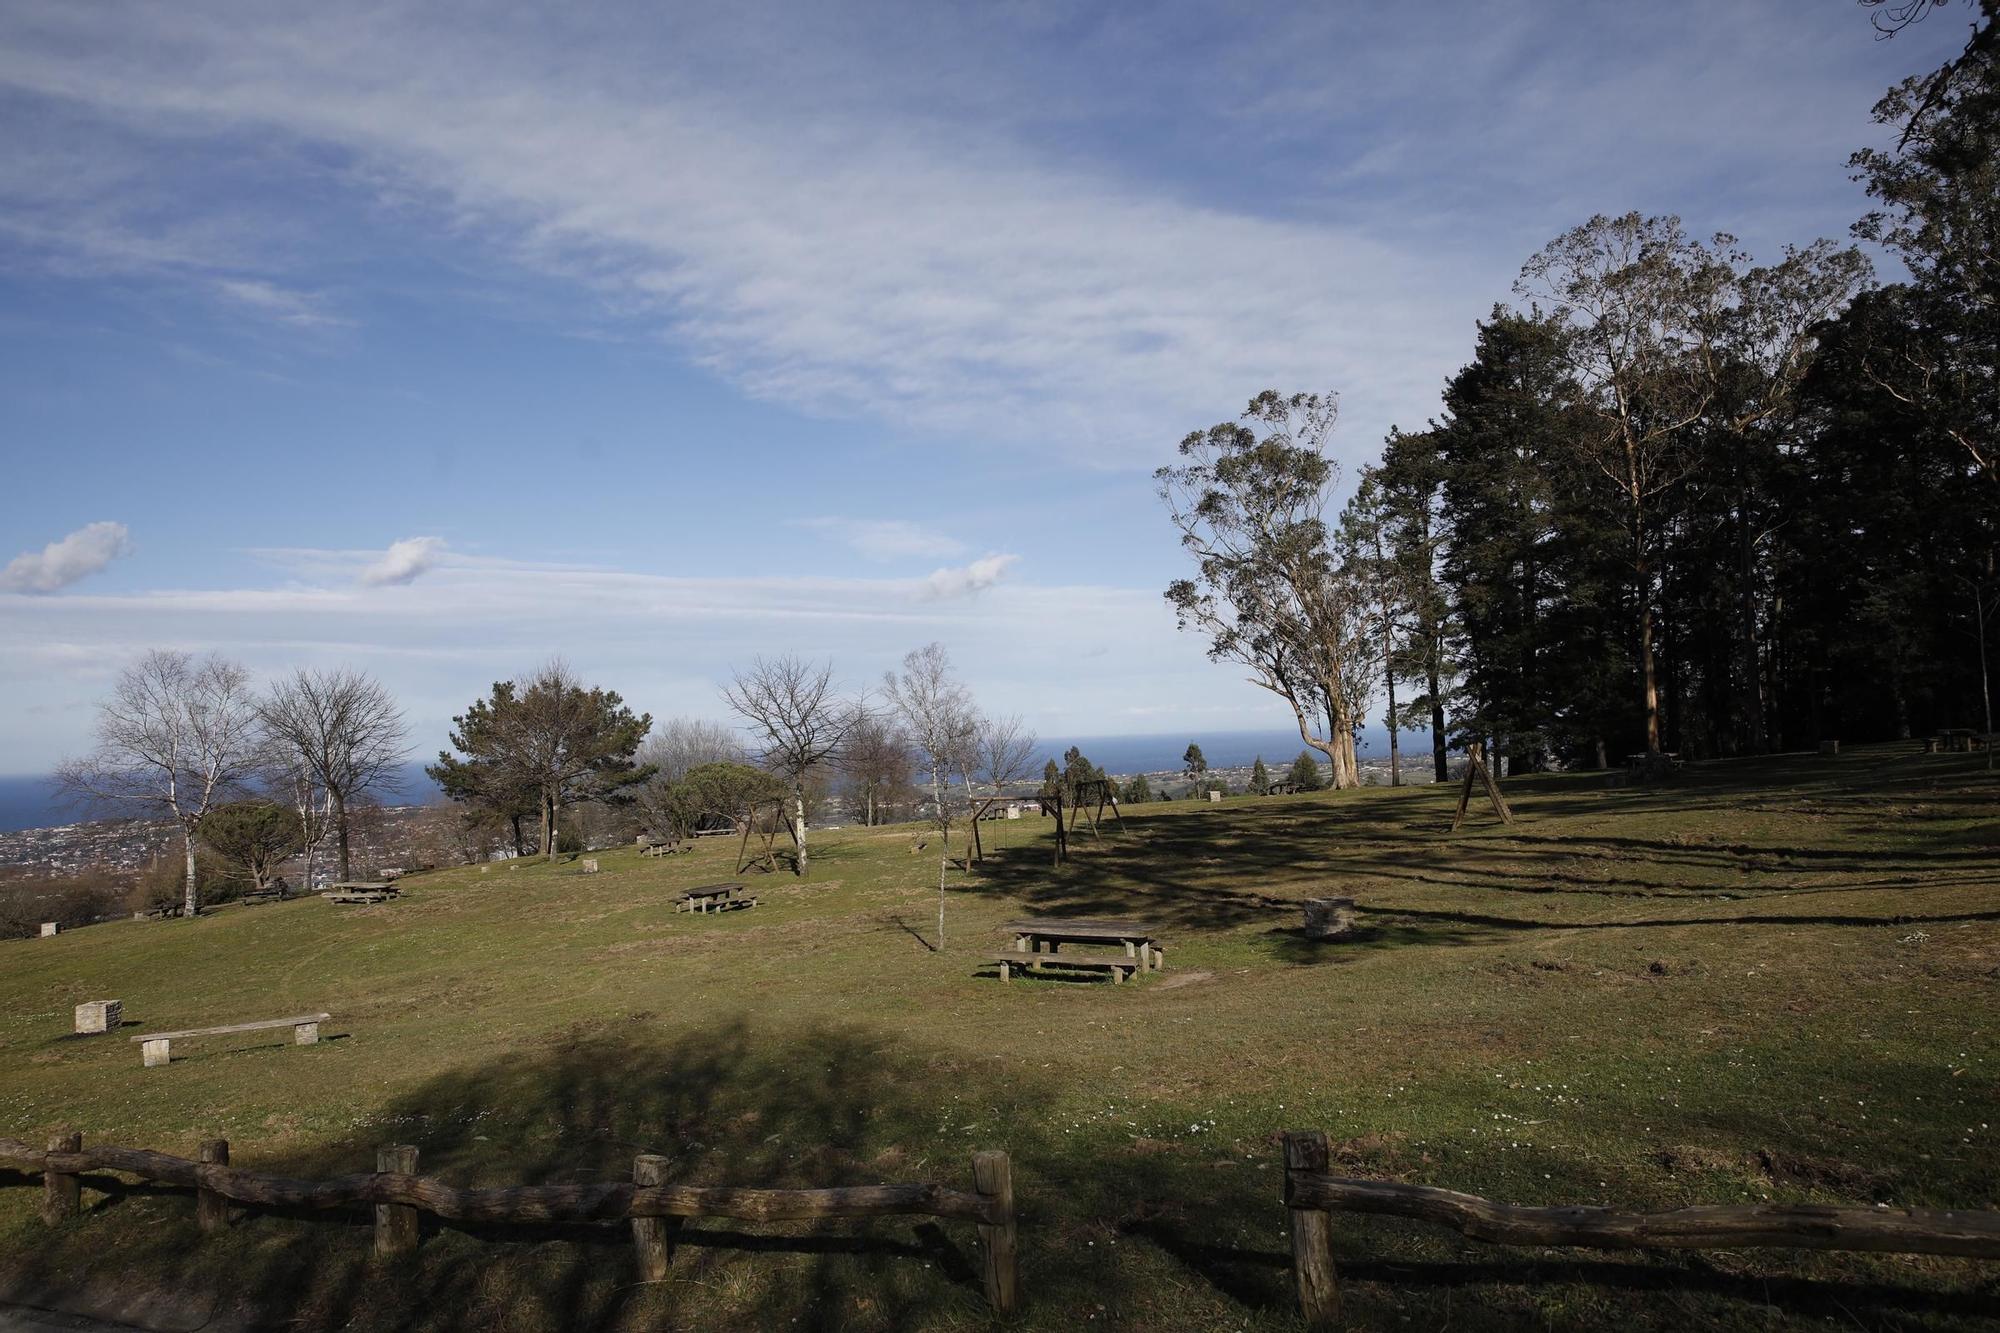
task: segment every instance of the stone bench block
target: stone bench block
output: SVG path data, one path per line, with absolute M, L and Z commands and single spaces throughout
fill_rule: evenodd
M 1325 897 L 1306 900 L 1303 905 L 1305 931 L 1309 938 L 1320 939 L 1337 938 L 1352 932 L 1355 922 L 1355 905 L 1352 897 Z
M 100 1034 L 118 1029 L 122 1024 L 122 1002 L 116 999 L 87 1002 L 75 1006 L 74 1031 L 78 1034 Z

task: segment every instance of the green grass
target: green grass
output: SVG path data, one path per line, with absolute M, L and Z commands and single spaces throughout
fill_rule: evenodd
M 1453 792 L 1422 788 L 1142 807 L 1052 873 L 1046 820 L 986 824 L 1001 849 L 971 878 L 953 875 L 946 949 L 934 953 L 936 859 L 903 830 L 851 830 L 818 838 L 811 880 L 760 876 L 755 912 L 674 914 L 676 889 L 729 876 L 729 846 L 656 861 L 613 850 L 590 877 L 570 862 L 414 876 L 402 901 L 362 909 L 305 901 L 0 943 L 0 1132 L 34 1140 L 71 1125 L 92 1139 L 182 1151 L 222 1134 L 238 1165 L 307 1176 L 366 1169 L 380 1143 L 417 1143 L 426 1170 L 465 1184 L 622 1177 L 638 1151 L 666 1152 L 686 1182 L 809 1185 L 924 1178 L 968 1188 L 973 1150 L 1001 1146 L 1014 1154 L 1030 1328 L 1293 1328 L 1275 1133 L 1324 1128 L 1344 1168 L 1530 1202 L 1654 1206 L 1767 1199 L 2000 1208 L 2000 784 L 1972 759 L 1896 749 L 1694 767 L 1659 790 L 1613 788 L 1598 774 L 1509 783 L 1519 822 L 1446 833 Z M 53 1233 L 34 1218 L 34 1180 L 0 1171 L 0 1265 L 17 1288 L 149 1283 L 300 1328 L 983 1327 L 971 1231 L 896 1223 L 811 1230 L 695 1223 L 666 1285 L 634 1286 L 625 1234 L 616 1228 L 433 1229 L 416 1258 L 384 1268 L 369 1258 L 366 1217 L 255 1217 L 202 1241 L 187 1194 L 93 1181 L 83 1218 Z M 1994 1327 L 1996 1266 L 1909 1257 L 1748 1251 L 1658 1256 L 1486 1248 L 1434 1227 L 1341 1217 L 1335 1233 L 1353 1323 L 1373 1327 Z M 1001 920 L 1028 912 L 1139 915 L 1159 923 L 1171 970 L 1135 984 L 993 980 L 976 966 Z M 284 1032 L 188 1044 L 168 1069 L 144 1070 L 130 1041 L 67 1037 L 74 1003 L 122 998 L 131 1033 L 326 1009 L 338 1039 L 298 1049 Z M 1314 946 L 1299 934 L 1297 900 L 1332 892 L 1358 897 L 1366 929 L 1352 941 Z

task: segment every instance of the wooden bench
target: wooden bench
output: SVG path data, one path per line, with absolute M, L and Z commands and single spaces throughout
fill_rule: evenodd
M 1054 953 L 1031 953 L 1015 950 L 1001 950 L 988 955 L 988 961 L 997 964 L 1001 981 L 1011 980 L 1011 970 L 1020 969 L 1031 972 L 1044 967 L 1064 967 L 1084 970 L 1108 972 L 1115 983 L 1123 983 L 1129 975 L 1137 975 L 1145 966 L 1138 957 L 1119 955 L 1090 955 Z
M 319 1013 L 245 1023 L 133 1036 L 130 1041 L 142 1043 L 142 1057 L 145 1068 L 170 1064 L 171 1041 L 289 1027 L 294 1028 L 294 1045 L 316 1044 L 319 1039 L 319 1024 L 329 1019 L 331 1014 Z
M 652 842 L 640 848 L 641 857 L 658 857 L 692 851 L 691 844 L 678 841 Z

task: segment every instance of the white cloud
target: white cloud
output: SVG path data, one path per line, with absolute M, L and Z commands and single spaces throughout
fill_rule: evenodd
M 887 420 L 915 430 L 1039 443 L 1084 464 L 1150 458 L 1188 428 L 1234 413 L 1259 388 L 1344 389 L 1350 412 L 1363 417 L 1357 448 L 1396 402 L 1428 401 L 1463 349 L 1466 319 L 1489 299 L 1456 255 L 1410 253 L 1397 238 L 1326 221 L 1263 217 L 1027 148 L 992 123 L 819 107 L 801 134 L 797 108 L 713 83 L 699 65 L 677 64 L 634 78 L 641 49 L 595 51 L 603 76 L 581 91 L 498 24 L 483 35 L 438 45 L 426 19 L 390 8 L 368 22 L 305 15 L 184 23 L 134 7 L 114 27 L 64 5 L 36 6 L 28 50 L 0 48 L 0 85 L 90 108 L 100 118 L 178 145 L 242 134 L 287 145 L 332 145 L 355 162 L 351 177 L 400 210 L 422 209 L 463 237 L 492 240 L 524 265 L 588 283 L 619 308 L 659 327 L 698 362 L 750 393 L 815 413 Z M 288 295 L 232 280 L 235 300 L 276 313 Z
M 1185 21 L 1107 19 L 1065 25 L 1053 61 L 1045 6 L 841 8 L 747 4 L 661 18 L 651 5 L 485 6 L 471 26 L 449 5 L 274 7 L 240 0 L 185 6 L 17 0 L 0 9 L 0 88 L 32 106 L 31 132 L 0 136 L 0 235 L 48 262 L 195 270 L 241 284 L 240 273 L 289 274 L 351 246 L 376 223 L 486 252 L 451 260 L 486 277 L 494 252 L 592 289 L 746 391 L 818 413 L 876 417 L 942 435 L 1034 442 L 1083 463 L 1153 459 L 1186 429 L 1230 414 L 1261 387 L 1343 391 L 1342 453 L 1373 451 L 1389 421 L 1421 422 L 1482 316 L 1532 249 L 1594 211 L 1684 209 L 1695 232 L 1725 225 L 1755 245 L 1840 231 L 1864 201 L 1840 169 L 1879 88 L 1957 48 L 1953 24 L 1922 24 L 1891 45 L 1858 40 L 1851 12 L 1800 18 L 1777 5 L 1599 6 L 1561 15 L 1460 3 L 1359 30 L 1327 5 L 1266 6 L 1254 23 L 1191 42 Z M 230 298 L 294 321 L 329 318 L 313 299 L 271 284 Z M 1093 65 L 1152 71 L 1146 80 L 1082 78 Z
M 44 547 L 39 553 L 27 552 L 17 556 L 0 572 L 0 587 L 8 591 L 45 593 L 57 591 L 106 568 L 114 560 L 130 553 L 132 548 L 127 528 L 121 523 L 103 521 L 91 523 Z
M 965 548 L 962 542 L 911 521 L 820 517 L 801 521 L 799 526 L 820 532 L 842 542 L 868 558 L 884 561 L 911 557 L 936 558 L 957 555 Z
M 435 567 L 446 553 L 446 543 L 440 538 L 429 535 L 395 541 L 381 557 L 361 572 L 359 579 L 363 585 L 371 587 L 408 584 Z
M 267 281 L 251 279 L 221 279 L 215 284 L 220 294 L 231 302 L 282 323 L 302 328 L 344 325 L 349 322 L 323 312 L 318 297 L 287 289 Z
M 1012 561 L 1001 555 L 946 574 L 955 592 L 986 584 L 978 598 L 936 596 L 930 578 L 680 576 L 448 554 L 431 573 L 404 588 L 357 584 L 367 552 L 294 550 L 262 553 L 276 571 L 265 586 L 36 597 L 0 594 L 0 684 L 49 703 L 46 714 L 0 710 L 0 751 L 21 771 L 32 771 L 86 744 L 91 709 L 105 688 L 101 676 L 51 667 L 46 646 L 114 667 L 155 646 L 221 652 L 263 675 L 298 666 L 352 665 L 375 673 L 390 687 L 412 720 L 420 752 L 442 742 L 447 720 L 495 680 L 534 666 L 558 644 L 576 667 L 656 715 L 727 716 L 718 691 L 732 669 L 758 656 L 787 652 L 830 658 L 848 683 L 874 679 L 912 648 L 934 640 L 947 643 L 982 707 L 1027 716 L 1048 740 L 1118 731 L 1150 709 L 1230 716 L 1242 725 L 1285 725 L 1286 715 L 1265 696 L 1207 661 L 1198 637 L 1181 634 L 1158 591 L 992 579 Z M 1050 664 L 1084 661 L 1108 648 L 1117 670 L 1057 671 Z
M 941 600 L 970 596 L 991 588 L 1000 582 L 1006 571 L 1020 559 L 1016 554 L 990 554 L 961 567 L 940 568 L 929 575 L 922 583 L 922 594 L 926 599 Z

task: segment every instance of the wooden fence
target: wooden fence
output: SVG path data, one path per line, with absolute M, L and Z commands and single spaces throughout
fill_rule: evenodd
M 1302 1313 L 1309 1327 L 1326 1328 L 1338 1324 L 1340 1296 L 1331 1243 L 1331 1213 L 1336 1210 L 1438 1222 L 1476 1240 L 1501 1244 L 1567 1246 L 1609 1249 L 1770 1247 L 1878 1251 L 2000 1259 L 2000 1212 L 1787 1205 L 1702 1206 L 1655 1213 L 1635 1213 L 1594 1206 L 1534 1207 L 1512 1205 L 1435 1187 L 1349 1179 L 1330 1174 L 1327 1136 L 1316 1132 L 1284 1134 L 1284 1198 L 1290 1212 L 1294 1278 Z
M 197 1160 L 115 1146 L 85 1147 L 80 1133 L 54 1136 L 46 1151 L 0 1137 L 0 1165 L 43 1174 L 42 1218 L 53 1226 L 78 1214 L 83 1172 L 112 1171 L 194 1190 L 199 1228 L 210 1233 L 228 1225 L 228 1205 L 328 1209 L 374 1206 L 374 1251 L 385 1256 L 405 1254 L 419 1246 L 419 1214 L 476 1223 L 629 1222 L 641 1278 L 660 1281 L 668 1272 L 679 1227 L 688 1218 L 712 1217 L 767 1222 L 910 1215 L 973 1223 L 981 1239 L 986 1297 L 998 1316 L 1019 1310 L 1016 1217 L 1009 1156 L 1000 1150 L 974 1153 L 971 1193 L 923 1183 L 808 1189 L 705 1187 L 663 1184 L 669 1159 L 640 1154 L 630 1182 L 462 1188 L 417 1174 L 418 1149 L 402 1144 L 379 1149 L 375 1171 L 313 1182 L 231 1168 L 227 1140 L 204 1141 Z M 1340 1294 L 1332 1250 L 1332 1212 L 1343 1211 L 1436 1222 L 1483 1242 L 1610 1249 L 1771 1247 L 1874 1251 L 2000 1259 L 2000 1212 L 1788 1205 L 1702 1206 L 1655 1213 L 1626 1212 L 1597 1206 L 1537 1207 L 1513 1205 L 1434 1187 L 1342 1178 L 1331 1173 L 1327 1137 L 1315 1132 L 1284 1134 L 1284 1202 L 1289 1208 L 1295 1287 L 1308 1326 L 1329 1328 L 1339 1321 Z
M 195 1190 L 200 1229 L 212 1232 L 227 1226 L 229 1203 L 269 1207 L 342 1209 L 374 1205 L 374 1251 L 382 1256 L 408 1253 L 418 1247 L 421 1212 L 460 1222 L 531 1223 L 629 1220 L 641 1278 L 658 1281 L 667 1274 L 678 1229 L 687 1218 L 713 1217 L 766 1222 L 911 1215 L 974 1223 L 982 1242 L 985 1293 L 996 1315 L 1010 1315 L 1019 1308 L 1015 1209 L 1009 1156 L 998 1150 L 973 1154 L 974 1191 L 970 1193 L 922 1183 L 807 1189 L 708 1187 L 663 1184 L 668 1159 L 648 1154 L 635 1158 L 632 1181 L 586 1184 L 459 1188 L 417 1174 L 418 1149 L 403 1144 L 379 1149 L 375 1171 L 313 1182 L 231 1168 L 227 1140 L 202 1142 L 197 1160 L 118 1146 L 84 1146 L 80 1133 L 56 1135 L 44 1151 L 12 1139 L 0 1139 L 0 1164 L 43 1174 L 42 1218 L 53 1226 L 78 1214 L 82 1172 L 112 1171 Z

